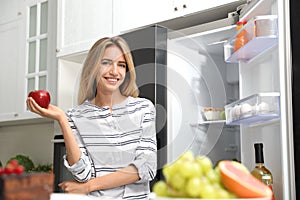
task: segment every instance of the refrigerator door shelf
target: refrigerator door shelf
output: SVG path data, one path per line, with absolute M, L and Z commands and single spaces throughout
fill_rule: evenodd
M 268 15 L 264 16 L 259 16 L 252 19 L 240 30 L 236 34 L 236 35 L 227 41 L 224 45 L 224 57 L 226 62 L 231 63 L 238 63 L 239 61 L 248 62 L 267 51 L 269 49 L 278 43 L 278 36 L 277 19 L 277 15 Z M 234 48 L 236 40 L 239 34 L 243 34 L 246 39 L 246 44 L 236 50 Z
M 225 106 L 226 124 L 231 125 L 244 125 L 248 126 L 256 124 L 260 124 L 271 120 L 280 119 L 280 112 L 279 93 L 275 92 L 273 93 L 261 93 L 250 96 Z

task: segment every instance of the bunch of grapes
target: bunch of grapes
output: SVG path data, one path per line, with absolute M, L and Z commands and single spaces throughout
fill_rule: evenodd
M 236 196 L 225 189 L 222 184 L 218 167 L 213 168 L 213 165 L 210 159 L 206 156 L 199 156 L 195 157 L 191 151 L 187 151 L 180 155 L 179 157 L 174 163 L 166 165 L 163 169 L 163 173 L 165 180 L 161 180 L 155 183 L 153 187 L 153 191 L 157 196 L 170 197 L 193 198 L 236 198 Z

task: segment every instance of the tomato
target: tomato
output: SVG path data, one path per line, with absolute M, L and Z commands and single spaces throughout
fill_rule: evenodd
M 22 174 L 25 170 L 24 166 L 20 165 L 16 167 L 13 171 L 13 173 L 18 174 L 16 175 Z

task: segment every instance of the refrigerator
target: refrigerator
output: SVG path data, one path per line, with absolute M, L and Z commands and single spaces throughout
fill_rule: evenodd
M 206 155 L 211 158 L 214 164 L 223 159 L 233 159 L 241 162 L 251 171 L 255 166 L 254 143 L 260 142 L 264 144 L 265 165 L 273 174 L 273 188 L 276 199 L 292 200 L 296 198 L 296 191 L 299 191 L 299 163 L 296 159 L 300 152 L 299 127 L 299 85 L 298 81 L 299 75 L 299 38 L 299 26 L 296 20 L 299 19 L 298 2 L 294 0 L 249 0 L 243 1 L 223 18 L 218 16 L 217 8 L 205 13 L 200 13 L 194 16 L 180 19 L 167 21 L 151 26 L 131 31 L 121 35 L 129 44 L 132 51 L 137 73 L 137 81 L 142 97 L 149 98 L 156 105 L 157 113 L 158 173 L 155 181 L 163 179 L 161 170 L 164 165 L 174 161 L 183 151 L 192 150 L 195 155 Z M 236 23 L 243 20 L 247 22 L 242 29 L 247 31 L 248 42 L 238 49 L 235 49 L 235 41 L 238 35 L 236 28 Z M 204 112 L 205 108 L 212 108 L 225 109 L 226 119 L 207 120 Z M 195 16 L 202 17 L 200 25 L 195 20 Z M 183 23 L 189 19 L 193 19 L 195 23 Z

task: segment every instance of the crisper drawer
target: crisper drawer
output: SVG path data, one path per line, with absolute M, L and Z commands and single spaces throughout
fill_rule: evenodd
M 235 125 L 251 125 L 261 123 L 272 120 L 279 119 L 280 115 L 280 94 L 276 92 L 270 93 L 263 93 L 255 94 L 225 106 L 226 124 Z
M 248 21 L 244 27 L 236 33 L 236 35 L 229 39 L 224 45 L 224 58 L 226 62 L 232 63 L 236 63 L 240 61 L 248 62 L 255 58 L 256 56 L 260 55 L 269 49 L 273 46 L 278 43 L 278 20 L 276 15 L 267 15 L 263 16 L 258 16 Z M 236 41 L 241 32 L 246 39 L 244 40 L 246 41 L 244 45 L 238 49 L 234 48 Z

